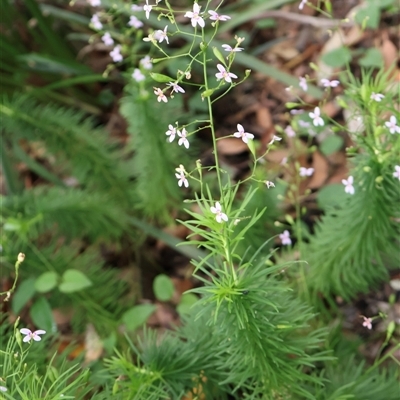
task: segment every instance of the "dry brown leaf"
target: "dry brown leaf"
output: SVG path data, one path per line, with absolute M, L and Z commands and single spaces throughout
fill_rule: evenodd
M 237 138 L 223 138 L 225 139 L 218 140 L 217 145 L 218 152 L 222 155 L 226 155 L 227 156 L 232 155 L 239 154 L 245 151 L 248 151 L 248 146 L 241 140 Z
M 84 361 L 86 364 L 97 360 L 101 357 L 103 350 L 103 344 L 93 325 L 89 323 L 86 328 L 85 337 L 85 359 Z
M 328 178 L 329 172 L 329 167 L 328 163 L 326 159 L 318 150 L 313 153 L 313 160 L 312 167 L 314 168 L 314 172 L 310 181 L 307 186 L 308 188 L 313 189 L 320 188 L 325 182 Z

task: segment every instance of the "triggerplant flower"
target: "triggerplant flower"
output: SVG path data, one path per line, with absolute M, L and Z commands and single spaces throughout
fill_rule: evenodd
M 169 101 L 161 89 L 159 88 L 154 87 L 154 94 L 157 95 L 157 101 L 160 102 L 162 101 L 166 103 Z
M 143 27 L 143 23 L 135 16 L 130 16 L 130 21 L 129 19 L 128 25 L 137 29 Z
M 288 125 L 284 130 L 284 131 L 288 137 L 295 137 L 296 135 L 296 134 L 294 130 L 291 125 Z
M 170 141 L 168 142 L 172 142 L 175 138 L 177 132 L 177 128 L 170 124 L 169 125 L 168 127 L 169 129 L 166 133 L 167 136 L 169 136 L 168 140 Z
M 355 191 L 353 184 L 354 180 L 353 176 L 349 176 L 347 180 L 345 179 L 342 180 L 343 185 L 345 185 L 345 192 L 352 195 L 356 192 Z
M 363 318 L 364 320 L 362 325 L 368 329 L 371 330 L 372 328 L 372 320 L 373 319 L 369 318 L 363 316 Z
M 197 4 L 199 3 L 194 3 L 193 7 L 193 11 L 187 12 L 184 15 L 184 17 L 190 18 L 192 26 L 195 28 L 197 24 L 202 28 L 204 28 L 205 24 L 204 20 L 200 15 L 200 9 L 201 7 Z
M 171 93 L 176 92 L 176 93 L 180 92 L 181 93 L 185 93 L 185 90 L 179 85 L 177 84 L 179 83 L 173 82 L 169 82 L 167 85 L 172 88 L 172 89 Z
M 397 120 L 395 116 L 393 115 L 392 114 L 389 121 L 385 122 L 386 127 L 388 128 L 391 134 L 398 133 L 400 133 L 400 128 L 397 124 Z
M 94 14 L 91 19 L 90 21 L 93 26 L 96 30 L 101 30 L 103 27 L 102 23 L 100 22 L 99 17 L 97 14 Z
M 325 87 L 336 87 L 341 83 L 337 80 L 333 80 L 331 81 L 325 78 L 324 78 L 320 80 L 321 84 Z
M 377 102 L 381 102 L 381 101 L 385 96 L 383 94 L 372 92 L 371 97 L 370 95 L 370 99 L 375 101 Z
M 229 45 L 228 44 L 224 44 L 221 46 L 225 51 L 234 52 L 239 52 L 243 50 L 243 48 L 237 47 L 233 48 Z
M 216 214 L 216 220 L 218 223 L 222 223 L 222 221 L 228 222 L 228 218 L 226 214 L 222 212 L 222 208 L 219 202 L 215 202 L 215 207 L 210 207 L 210 211 L 214 214 Z
M 32 339 L 35 341 L 40 341 L 41 339 L 40 335 L 46 334 L 46 331 L 42 330 L 37 330 L 33 332 L 29 329 L 25 328 L 21 328 L 20 331 L 25 337 L 23 338 L 23 342 L 30 342 L 31 338 Z
M 147 55 L 142 59 L 139 62 L 139 63 L 144 69 L 151 70 L 153 66 L 152 67 L 152 62 L 150 56 Z
M 282 139 L 281 137 L 274 135 L 272 139 L 268 144 L 268 145 L 272 145 L 275 141 L 281 141 Z
M 119 45 L 117 45 L 109 54 L 113 60 L 115 62 L 119 62 L 123 60 L 123 55 L 122 57 L 120 50 L 121 52 L 121 46 Z
M 307 81 L 305 77 L 300 77 L 299 80 L 299 85 L 303 91 L 307 91 L 308 89 Z
M 291 245 L 292 243 L 290 236 L 290 234 L 288 230 L 286 230 L 281 234 L 279 236 L 280 240 L 281 238 L 282 245 Z
M 185 128 L 183 128 L 182 131 L 178 130 L 177 129 L 177 134 L 180 138 L 178 141 L 178 145 L 180 146 L 183 144 L 186 149 L 190 148 L 189 147 L 189 142 L 186 136 L 187 136 L 187 132 Z
M 274 189 L 275 185 L 273 182 L 269 181 L 265 181 L 265 183 L 268 189 L 271 187 L 273 187 Z
M 228 72 L 222 64 L 217 64 L 217 67 L 220 72 L 215 74 L 216 77 L 218 81 L 222 79 L 224 79 L 226 82 L 231 83 L 232 81 L 231 77 L 232 78 L 237 78 L 237 76 L 235 74 Z
M 314 168 L 312 168 L 300 167 L 300 168 L 299 172 L 300 176 L 304 177 L 308 176 L 312 176 L 314 172 Z
M 301 10 L 303 9 L 305 4 L 306 4 L 308 0 L 301 0 L 301 3 L 300 3 L 298 8 Z
M 88 3 L 93 7 L 97 7 L 101 5 L 101 0 L 87 0 Z
M 254 137 L 254 135 L 250 133 L 246 132 L 241 124 L 237 124 L 237 126 L 238 132 L 235 132 L 233 135 L 234 137 L 241 138 L 243 142 L 247 144 L 249 139 L 253 139 Z
M 146 18 L 149 19 L 149 16 L 152 9 L 152 6 L 148 4 L 148 0 L 146 0 L 146 5 L 143 6 L 143 10 L 145 11 Z
M 145 75 L 139 70 L 141 69 L 135 68 L 133 74 L 132 73 L 132 77 L 136 82 L 140 82 L 144 80 L 145 80 Z
M 210 15 L 210 20 L 219 21 L 227 21 L 227 20 L 231 19 L 231 17 L 226 15 L 220 15 L 216 12 L 212 10 L 209 10 L 208 12 Z
M 182 164 L 179 167 L 175 169 L 177 172 L 175 175 L 178 180 L 178 184 L 180 188 L 183 184 L 186 188 L 189 187 L 189 183 L 185 175 L 185 169 Z
M 156 38 L 159 43 L 162 43 L 164 39 L 169 45 L 169 38 L 168 40 L 167 30 L 168 26 L 165 26 L 164 30 L 158 30 L 154 33 L 154 37 Z
M 315 107 L 314 112 L 310 112 L 309 115 L 313 120 L 314 127 L 315 126 L 324 126 L 324 122 L 320 115 L 320 109 L 319 107 Z
M 399 179 L 400 181 L 400 165 L 396 165 L 395 168 L 395 172 L 393 172 L 393 175 L 394 177 Z
M 0 392 L 6 392 L 7 390 L 7 388 L 3 386 L 0 386 Z
M 111 36 L 109 32 L 106 32 L 101 38 L 104 43 L 106 46 L 110 46 L 114 44 L 114 41 Z
M 143 7 L 136 4 L 135 4 L 131 6 L 131 10 L 134 12 L 136 12 L 143 11 Z

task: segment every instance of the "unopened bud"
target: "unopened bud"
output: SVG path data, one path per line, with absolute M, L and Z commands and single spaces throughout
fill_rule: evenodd
M 17 260 L 20 264 L 21 263 L 23 262 L 25 258 L 25 254 L 23 253 L 19 253 L 18 256 Z

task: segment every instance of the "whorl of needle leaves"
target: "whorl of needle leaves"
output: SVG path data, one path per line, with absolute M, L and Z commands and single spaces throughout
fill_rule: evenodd
M 347 202 L 329 210 L 317 225 L 315 234 L 310 239 L 310 243 L 305 252 L 310 267 L 307 279 L 309 285 L 318 293 L 322 293 L 326 296 L 339 295 L 346 299 L 354 298 L 359 292 L 366 292 L 388 278 L 388 270 L 398 267 L 400 260 L 399 242 L 400 228 L 399 224 L 400 212 L 399 204 L 400 196 L 399 181 L 393 177 L 394 163 L 389 161 L 382 163 L 376 157 L 366 153 L 356 157 L 354 163 L 357 167 L 353 174 L 355 183 L 355 194 L 349 197 Z M 394 150 L 392 157 L 396 157 Z

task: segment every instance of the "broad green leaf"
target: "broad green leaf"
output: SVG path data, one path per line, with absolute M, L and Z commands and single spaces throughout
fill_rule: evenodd
M 62 281 L 59 286 L 59 290 L 64 293 L 70 293 L 78 291 L 88 287 L 92 286 L 92 282 L 80 271 L 74 269 L 70 269 L 65 271 L 62 277 Z
M 371 4 L 367 7 L 362 8 L 356 13 L 355 20 L 358 23 L 364 28 L 369 28 L 374 29 L 378 28 L 380 19 L 381 12 L 379 7 L 376 5 Z
M 53 317 L 51 308 L 47 300 L 44 296 L 40 296 L 34 303 L 30 309 L 30 315 L 34 324 L 38 329 L 42 329 L 48 332 L 56 332 L 56 325 Z
M 31 299 L 35 293 L 35 278 L 30 278 L 25 280 L 18 284 L 17 289 L 12 298 L 12 309 L 15 314 L 18 314 L 27 303 Z
M 359 62 L 360 66 L 367 68 L 376 67 L 374 68 L 379 68 L 383 66 L 383 58 L 381 52 L 376 48 L 371 48 L 366 50 L 365 54 L 361 59 L 360 57 Z
M 317 203 L 321 209 L 325 209 L 339 204 L 343 202 L 347 197 L 347 196 L 344 190 L 344 186 L 341 184 L 332 184 L 323 187 L 318 191 L 317 198 Z
M 222 54 L 217 47 L 214 46 L 213 48 L 213 52 L 215 56 L 222 64 L 226 65 L 226 62 Z
M 159 274 L 155 279 L 153 283 L 153 290 L 155 295 L 158 300 L 163 301 L 167 301 L 171 299 L 173 295 L 174 291 L 174 286 L 170 278 L 164 274 Z
M 36 279 L 35 284 L 35 290 L 41 293 L 45 293 L 53 289 L 57 284 L 58 276 L 56 272 L 49 271 L 42 274 Z
M 189 314 L 191 310 L 191 307 L 198 301 L 198 297 L 192 293 L 186 293 L 182 295 L 180 302 L 177 307 L 177 310 L 180 315 L 185 314 Z
M 153 304 L 141 304 L 143 305 L 138 305 L 131 308 L 124 313 L 122 317 L 122 320 L 126 327 L 127 331 L 133 331 L 145 323 L 152 313 L 156 310 L 156 306 Z
M 339 136 L 335 135 L 329 135 L 320 145 L 320 149 L 323 154 L 328 155 L 332 154 L 337 151 L 342 147 L 343 143 L 343 138 Z
M 350 62 L 352 57 L 351 54 L 350 50 L 346 47 L 341 47 L 339 48 L 331 51 L 323 55 L 322 56 L 321 58 L 323 62 L 332 67 L 337 67 L 337 68 L 345 66 L 348 62 Z
M 158 73 L 150 73 L 151 78 L 157 82 L 163 83 L 170 82 L 174 82 L 176 79 L 170 77 L 166 75 Z

